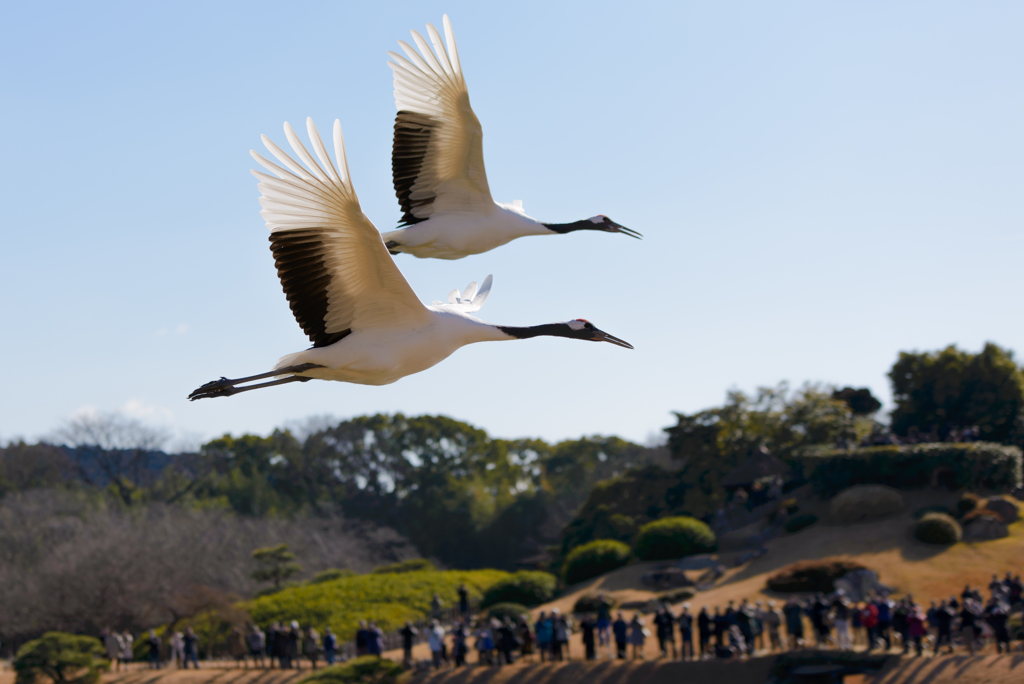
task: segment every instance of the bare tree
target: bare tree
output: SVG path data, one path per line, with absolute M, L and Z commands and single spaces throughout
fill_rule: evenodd
M 134 487 L 151 485 L 157 474 L 152 467 L 152 460 L 170 438 L 166 431 L 148 426 L 138 421 L 118 413 L 99 413 L 80 416 L 67 422 L 56 434 L 57 440 L 71 448 L 70 455 L 77 474 L 86 483 L 93 486 L 114 485 L 125 504 L 130 506 Z

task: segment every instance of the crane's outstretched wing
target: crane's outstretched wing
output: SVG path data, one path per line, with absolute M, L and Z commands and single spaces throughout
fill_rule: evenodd
M 403 212 L 403 224 L 410 225 L 429 219 L 433 213 L 465 211 L 486 212 L 493 207 L 484 167 L 481 126 L 470 105 L 450 22 L 446 14 L 443 18 L 447 50 L 433 25 L 426 25 L 435 52 L 418 32 L 411 32 L 420 52 L 403 41 L 398 41 L 408 58 L 390 51 L 398 113 L 395 120 L 392 164 L 394 187 Z
M 279 277 L 295 318 L 315 347 L 329 346 L 355 329 L 417 323 L 429 321 L 429 312 L 419 300 L 391 258 L 376 228 L 362 212 L 349 176 L 340 123 L 335 121 L 333 133 L 337 169 L 332 163 L 312 119 L 307 119 L 307 130 L 313 148 L 322 166 L 316 163 L 287 122 L 283 128 L 295 154 L 307 165 L 303 167 L 265 136 L 261 138 L 268 149 L 286 168 L 282 168 L 252 150 L 251 155 L 277 178 L 257 170 L 251 171 L 259 181 L 261 212 L 271 233 L 270 241 Z
M 450 292 L 447 299 L 447 308 L 452 308 L 465 313 L 470 313 L 478 311 L 483 305 L 489 294 L 492 284 L 492 275 L 488 275 L 485 279 L 482 286 L 478 290 L 476 281 L 471 282 L 466 288 L 464 292 L 455 289 Z M 433 304 L 445 306 L 442 302 L 436 300 Z

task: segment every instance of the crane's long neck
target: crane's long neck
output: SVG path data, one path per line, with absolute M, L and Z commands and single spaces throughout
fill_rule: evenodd
M 570 329 L 563 323 L 545 324 L 525 327 L 505 326 L 494 326 L 513 339 L 527 339 L 540 336 L 572 337 Z

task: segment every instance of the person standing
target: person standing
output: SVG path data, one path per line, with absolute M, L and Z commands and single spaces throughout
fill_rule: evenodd
M 284 639 L 285 651 L 281 664 L 282 669 L 291 669 L 293 665 L 301 671 L 301 662 L 299 658 L 301 654 L 301 633 L 298 622 L 293 620 L 290 625 L 290 627 L 283 635 Z
M 769 600 L 767 605 L 768 607 L 764 615 L 764 623 L 769 635 L 769 643 L 771 651 L 775 652 L 781 650 L 781 644 L 780 629 L 782 622 L 782 615 L 777 608 L 775 600 Z
M 333 665 L 335 661 L 337 648 L 337 640 L 330 627 L 329 626 L 324 628 L 325 630 L 322 643 L 324 656 L 327 664 L 329 666 Z
M 788 647 L 791 651 L 803 645 L 804 630 L 803 623 L 803 608 L 795 597 L 790 597 L 783 609 L 785 617 L 788 640 Z
M 597 624 L 596 622 L 598 642 L 601 652 L 606 656 L 612 658 L 611 649 L 610 629 L 611 625 L 611 612 L 612 604 L 601 591 L 598 595 L 597 620 Z
M 546 615 L 545 611 L 541 611 L 537 620 L 534 626 L 538 651 L 540 655 L 540 661 L 544 662 L 546 658 L 550 657 L 551 648 L 553 636 L 553 629 L 552 620 Z
M 367 629 L 367 654 L 380 657 L 383 653 L 383 631 L 377 626 L 375 622 L 371 621 Z
M 700 654 L 702 659 L 709 655 L 709 646 L 714 625 L 714 621 L 708 612 L 706 606 L 702 606 L 697 618 Z
M 626 660 L 627 647 L 628 625 L 624 619 L 622 612 L 618 612 L 616 621 L 612 625 L 612 630 L 615 638 L 617 659 Z
M 408 668 L 412 666 L 413 660 L 412 651 L 418 631 L 410 621 L 406 621 L 404 627 L 399 631 L 402 638 L 403 648 L 403 665 Z
M 188 627 L 183 638 L 183 652 L 184 668 L 188 669 L 189 662 L 193 663 L 194 669 L 199 669 L 198 656 L 198 639 L 192 627 Z
M 713 620 L 715 639 L 716 643 L 715 646 L 716 650 L 726 646 L 726 636 L 729 626 L 727 616 L 722 614 L 719 607 L 715 605 Z
M 438 619 L 432 619 L 427 634 L 429 648 L 431 652 L 433 666 L 435 670 L 440 669 L 442 663 L 443 643 L 445 632 Z
M 630 623 L 629 641 L 633 648 L 633 660 L 645 658 L 644 648 L 645 644 L 645 639 L 648 634 L 648 630 L 644 627 L 645 623 L 639 613 L 634 613 L 634 616 Z
M 231 631 L 228 638 L 228 649 L 231 656 L 236 662 L 236 665 L 247 665 L 246 660 L 248 649 L 241 631 L 238 627 L 232 627 Z
M 915 647 L 917 656 L 923 656 L 923 646 L 922 642 L 923 638 L 927 633 L 926 616 L 921 607 L 915 604 L 911 604 L 907 614 L 907 633 L 909 638 Z
M 582 639 L 585 649 L 585 660 L 594 660 L 596 657 L 595 640 L 596 620 L 592 620 L 591 616 L 587 615 L 580 623 L 580 627 L 582 635 Z
M 280 668 L 280 662 L 279 658 L 281 646 L 280 645 L 281 632 L 279 623 L 275 621 L 271 623 L 265 636 L 265 652 L 267 656 L 270 670 L 274 668 L 274 661 L 278 658 L 278 665 Z
M 520 652 L 522 656 L 527 657 L 533 654 L 535 642 L 526 616 L 520 616 L 517 623 L 517 634 L 520 644 Z
M 972 656 L 975 654 L 975 643 L 976 637 L 977 617 L 972 606 L 973 600 L 969 598 L 963 601 L 961 610 L 958 616 L 960 619 L 960 633 L 962 641 L 969 651 Z
M 861 622 L 866 632 L 867 645 L 866 649 L 869 653 L 875 647 L 879 637 L 877 628 L 878 620 L 878 612 L 876 604 L 869 601 L 861 608 L 860 615 Z
M 674 636 L 674 619 L 666 607 L 663 604 L 656 614 L 654 620 L 660 653 L 663 658 L 668 657 L 668 644 L 671 643 L 672 656 L 673 660 L 677 657 Z
M 469 594 L 466 586 L 463 582 L 458 588 L 458 595 L 460 619 L 464 620 L 468 616 L 470 608 L 469 605 Z
M 850 650 L 853 646 L 851 638 L 851 607 L 845 596 L 839 595 L 833 603 L 833 608 L 834 624 L 836 632 L 836 640 L 838 648 L 842 650 Z
M 185 667 L 184 644 L 184 637 L 183 633 L 179 631 L 174 633 L 170 641 L 170 660 L 175 663 L 175 668 L 180 669 Z
M 150 669 L 161 669 L 161 660 L 160 656 L 161 640 L 156 634 L 155 630 L 150 629 L 147 640 L 148 654 L 148 663 Z
M 571 634 L 571 628 L 566 617 L 560 613 L 559 609 L 555 608 L 551 610 L 553 635 L 552 636 L 552 658 L 558 661 L 563 661 L 563 648 L 565 652 L 564 657 L 571 660 L 571 655 L 569 652 L 569 638 Z
M 264 656 L 264 652 L 266 645 L 266 638 L 263 632 L 254 624 L 250 624 L 246 637 L 246 642 L 249 649 L 249 655 L 253 662 L 254 667 L 258 664 L 261 669 L 265 668 Z
M 684 603 L 681 612 L 675 621 L 679 624 L 680 638 L 680 659 L 686 660 L 690 660 L 694 659 L 693 633 L 693 616 L 689 611 L 690 607 L 690 603 Z
M 1009 616 L 1001 601 L 994 599 L 990 601 L 985 613 L 985 620 L 992 629 L 997 648 L 997 654 L 1009 653 L 1010 643 L 1010 635 L 1007 626 Z
M 286 660 L 288 657 L 288 631 L 285 625 L 278 625 L 273 654 L 278 659 L 278 664 L 281 669 L 290 668 L 290 660 L 286 666 Z
M 360 620 L 355 639 L 356 652 L 357 657 L 369 654 L 368 648 L 369 632 L 366 620 Z
M 304 654 L 310 659 L 311 667 L 314 671 L 317 669 L 317 662 L 320 650 L 320 636 L 313 626 L 309 626 L 305 633 L 303 644 L 303 648 Z
M 129 630 L 125 629 L 121 635 L 122 645 L 122 649 L 120 657 L 124 670 L 129 670 L 130 663 L 133 661 L 134 657 L 133 649 L 134 639 Z
M 519 648 L 520 644 L 515 632 L 514 626 L 511 622 L 510 618 L 506 616 L 498 630 L 498 646 L 505 664 L 511 665 L 514 661 L 514 651 Z
M 115 631 L 105 628 L 101 633 L 102 642 L 111 666 L 116 670 L 118 669 L 119 659 L 121 653 L 122 647 L 119 636 Z
M 950 655 L 953 651 L 952 640 L 952 624 L 955 617 L 954 611 L 950 609 L 946 600 L 942 600 L 936 610 L 935 619 L 937 634 L 934 653 L 938 655 L 941 647 L 944 643 L 948 646 Z
M 879 638 L 884 639 L 886 652 L 892 649 L 890 630 L 892 624 L 893 610 L 894 604 L 891 600 L 884 598 L 879 598 L 875 603 L 877 610 L 877 617 L 876 632 Z
M 753 655 L 754 651 L 753 626 L 753 617 L 752 610 L 744 597 L 739 607 L 734 613 L 736 624 L 740 631 L 744 639 L 742 648 L 740 654 Z
M 456 622 L 453 627 L 452 634 L 453 642 L 452 651 L 454 662 L 454 667 L 458 668 L 466 665 L 466 657 L 468 650 L 466 629 L 461 622 Z

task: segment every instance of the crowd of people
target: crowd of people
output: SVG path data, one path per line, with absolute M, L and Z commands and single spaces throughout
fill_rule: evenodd
M 894 648 L 917 655 L 951 653 L 958 647 L 973 655 L 991 642 L 1000 653 L 1009 651 L 1013 637 L 1010 627 L 1011 615 L 1024 611 L 1024 587 L 1020 576 L 1007 572 L 1003 578 L 993 575 L 986 600 L 979 589 L 966 586 L 958 596 L 932 601 L 927 608 L 908 595 L 896 601 L 882 595 L 852 602 L 841 592 L 785 600 L 730 601 L 725 608 L 703 606 L 695 614 L 686 602 L 677 613 L 663 604 L 650 621 L 653 633 L 639 611 L 628 617 L 603 595 L 598 595 L 595 609 L 574 618 L 555 609 L 540 612 L 536 619 L 486 616 L 473 619 L 464 587 L 455 617 L 447 628 L 442 624 L 439 598 L 432 602 L 434 617 L 422 630 L 407 622 L 399 632 L 405 664 L 412 667 L 414 645 L 426 641 L 434 668 L 465 666 L 474 650 L 478 664 L 507 665 L 523 658 L 557 662 L 571 658 L 571 635 L 579 632 L 583 647 L 582 659 L 644 659 L 647 640 L 655 637 L 661 657 L 684 660 L 746 658 L 756 654 L 808 647 L 890 651 Z M 244 666 L 302 669 L 303 659 L 315 670 L 321 660 L 329 665 L 341 659 L 338 639 L 328 626 L 321 635 L 312 625 L 303 630 L 297 621 L 284 624 L 273 622 L 265 631 L 253 624 L 231 630 L 227 645 L 231 657 Z M 151 629 L 143 647 L 150 668 L 160 668 L 167 662 L 180 668 L 199 667 L 198 636 L 190 628 L 171 634 L 166 652 L 158 635 Z M 102 630 L 102 642 L 114 669 L 126 668 L 138 646 L 129 631 Z M 354 636 L 354 655 L 384 655 L 386 638 L 382 630 L 373 622 L 362 621 Z

